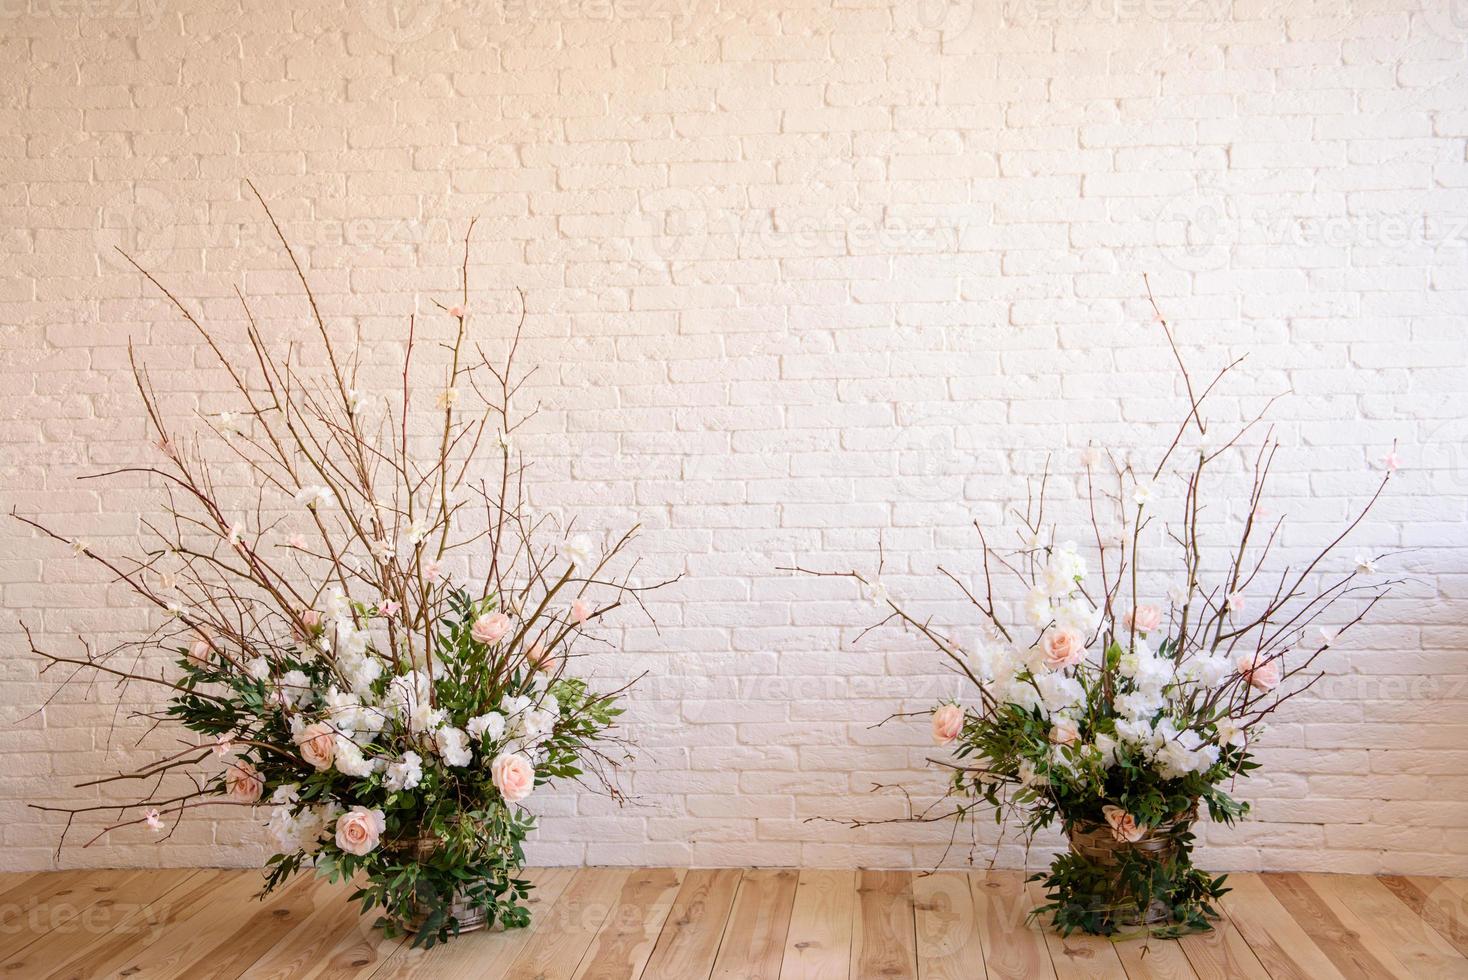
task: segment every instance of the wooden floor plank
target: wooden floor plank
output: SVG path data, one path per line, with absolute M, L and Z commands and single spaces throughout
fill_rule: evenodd
M 1262 881 L 1300 926 L 1347 980 L 1376 980 L 1381 977 L 1400 976 L 1399 971 L 1362 943 L 1360 935 L 1343 924 L 1336 912 L 1306 882 L 1298 873 L 1271 873 L 1260 876 Z
M 798 880 L 797 872 L 787 869 L 747 870 L 742 877 L 711 974 L 713 980 L 778 980 Z
M 172 976 L 182 974 L 184 965 L 191 963 L 218 940 L 216 931 L 232 919 L 238 920 L 264 882 L 260 872 L 233 869 L 202 871 L 122 922 L 117 930 L 85 945 L 47 942 L 47 958 L 33 961 L 52 979 L 110 976 Z
M 1200 980 L 1270 980 L 1270 975 L 1231 920 L 1225 914 L 1213 923 L 1211 932 L 1186 935 L 1177 941 Z
M 911 873 L 907 872 L 864 870 L 858 874 L 858 905 L 854 921 L 851 955 L 851 973 L 852 977 L 917 978 L 915 919 Z
M 761 870 L 532 869 L 532 925 L 467 934 L 427 952 L 385 939 L 346 897 L 351 887 L 302 876 L 261 904 L 252 900 L 262 880 L 256 871 L 82 871 L 0 877 L 0 975 L 63 978 L 122 976 L 270 980 L 326 978 L 456 980 L 815 980 L 1002 980 L 1006 978 L 1125 978 L 1129 980 L 1334 980 L 1383 977 L 1468 979 L 1468 940 L 1464 927 L 1468 881 L 1414 876 L 1364 877 L 1315 874 L 1232 875 L 1215 931 L 1176 940 L 1107 940 L 1076 935 L 1064 939 L 1025 916 L 1044 896 L 1018 872 L 937 873 Z
M 398 949 L 403 939 L 387 939 L 373 925 L 379 915 L 376 911 L 363 915 L 360 905 L 347 899 L 355 886 L 345 883 L 332 884 L 318 879 L 310 895 L 311 909 L 307 916 L 283 936 L 242 975 L 249 980 L 310 980 L 327 977 L 337 980 L 361 980 L 372 975 Z
M 1056 976 L 1061 980 L 1125 980 L 1127 975 L 1114 944 L 1106 938 L 1076 933 L 1063 937 L 1051 927 L 1047 916 L 1041 923 L 1045 940 Z M 1046 902 L 1043 886 L 1038 882 L 1028 884 L 1029 897 L 1036 906 Z
M 35 878 L 22 890 L 7 892 L 5 903 L 0 908 L 0 961 L 6 960 L 43 935 L 65 924 L 100 901 L 112 901 L 114 910 L 120 894 L 124 901 L 136 901 L 139 895 L 165 890 L 166 882 L 157 880 L 156 872 L 129 870 L 77 870 L 49 873 Z M 180 880 L 193 871 L 174 872 Z M 72 928 L 81 928 L 80 922 Z
M 527 869 L 523 876 L 533 886 L 525 903 L 531 912 L 531 921 L 526 927 L 507 929 L 498 926 L 478 932 L 464 934 L 428 949 L 412 948 L 406 942 L 399 945 L 372 975 L 373 980 L 500 980 L 536 932 L 554 917 L 554 906 L 576 874 L 576 870 L 568 868 Z
M 505 973 L 506 980 L 564 980 L 573 976 L 605 921 L 613 915 L 619 898 L 632 872 L 628 869 L 586 868 L 578 871 L 559 899 L 548 911 L 546 919 L 533 934 Z
M 1462 954 L 1468 957 L 1468 900 L 1454 889 L 1450 882 L 1436 878 L 1397 876 L 1388 876 L 1378 879 L 1383 886 Z
M 1300 875 L 1313 892 L 1324 900 L 1342 923 L 1360 938 L 1360 942 L 1376 959 L 1396 968 L 1401 976 L 1451 978 L 1455 980 L 1468 980 L 1468 959 L 1389 892 L 1384 886 L 1370 878 L 1323 874 Z
M 808 869 L 800 871 L 780 972 L 780 980 L 850 980 L 850 952 L 856 900 L 857 872 L 850 870 L 821 870 Z
M 313 875 L 296 875 L 262 900 L 232 909 L 219 909 L 213 919 L 196 919 L 190 926 L 200 934 L 187 956 L 182 952 L 166 970 L 159 965 L 168 961 L 156 949 L 151 952 L 151 966 L 143 963 L 131 964 L 135 973 L 187 977 L 191 980 L 236 980 L 280 940 L 314 912 L 313 894 L 322 882 Z
M 1197 975 L 1182 947 L 1174 939 L 1135 938 L 1117 941 L 1114 945 L 1128 980 L 1197 980 Z
M 915 932 L 918 974 L 921 980 L 967 980 L 985 976 L 983 947 L 974 898 L 968 873 L 959 871 L 940 871 L 929 874 L 916 874 L 912 880 L 915 915 Z
M 163 913 L 159 904 L 174 891 L 205 873 L 192 869 L 89 871 L 68 879 L 57 889 L 48 882 L 37 889 L 38 904 L 26 908 L 19 922 L 8 923 L 0 943 L 0 951 L 4 957 L 0 972 L 12 976 L 32 976 L 48 966 L 65 962 L 73 952 L 115 935 L 139 942 L 158 930 Z
M 711 974 L 743 873 L 736 869 L 696 869 L 687 872 L 652 954 L 644 968 L 641 980 L 683 980 L 690 977 L 706 977 Z
M 1257 957 L 1274 980 L 1338 980 L 1342 975 L 1302 926 L 1293 919 L 1289 910 L 1282 905 L 1257 874 L 1232 874 L 1229 881 L 1232 890 L 1221 899 L 1221 905 Z
M 1040 924 L 1027 915 L 1037 903 L 1031 900 L 1023 872 L 990 870 L 970 873 L 970 882 L 983 949 L 985 969 L 989 980 L 1053 980 L 1055 973 Z
M 612 914 L 603 925 L 572 980 L 634 980 L 639 977 L 654 947 L 681 885 L 685 872 L 678 869 L 638 869 L 629 876 Z

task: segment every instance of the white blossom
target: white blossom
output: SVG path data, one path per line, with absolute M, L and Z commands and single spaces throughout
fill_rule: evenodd
M 504 716 L 497 712 L 492 711 L 471 718 L 466 725 L 466 729 L 471 738 L 478 739 L 487 736 L 492 741 L 497 741 L 504 735 L 506 728 L 506 722 Z
M 469 746 L 468 737 L 464 730 L 450 726 L 442 726 L 435 733 L 435 742 L 438 753 L 447 765 L 457 767 L 468 766 L 472 760 L 472 753 Z
M 423 774 L 421 765 L 422 759 L 416 752 L 406 751 L 399 762 L 390 764 L 386 767 L 384 785 L 391 792 L 410 790 L 418 786 L 421 782 Z
M 592 546 L 588 538 L 583 535 L 578 535 L 562 543 L 560 547 L 560 556 L 574 567 L 579 568 L 589 567 L 593 564 Z
M 335 499 L 334 493 L 329 487 L 322 485 L 309 485 L 301 488 L 294 496 L 295 502 L 313 510 L 331 505 Z

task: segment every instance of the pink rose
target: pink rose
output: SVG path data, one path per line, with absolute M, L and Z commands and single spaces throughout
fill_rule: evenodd
M 296 737 L 302 758 L 320 772 L 329 769 L 333 764 L 335 752 L 335 734 L 331 726 L 325 723 L 317 722 L 304 727 Z
M 502 613 L 497 612 L 481 616 L 473 623 L 471 634 L 474 640 L 482 644 L 489 645 L 496 643 L 506 635 L 510 628 L 510 619 Z
M 228 763 L 224 779 L 224 783 L 227 797 L 235 802 L 253 804 L 261 798 L 264 787 L 264 780 L 256 768 L 247 760 L 236 760 Z
M 187 659 L 196 666 L 203 667 L 207 666 L 212 652 L 212 645 L 207 638 L 201 637 L 192 644 L 188 652 Z
M 1271 659 L 1256 653 L 1242 657 L 1238 662 L 1238 672 L 1250 686 L 1262 692 L 1267 692 L 1277 687 L 1281 679 L 1281 673 L 1278 659 Z
M 964 712 L 962 708 L 954 703 L 940 705 L 933 713 L 932 720 L 932 733 L 935 743 L 941 745 L 951 743 L 961 734 L 964 722 Z
M 1104 805 L 1103 814 L 1112 831 L 1115 838 L 1118 842 L 1135 842 L 1145 835 L 1145 829 L 1138 826 L 1134 817 L 1122 808 L 1112 805 Z
M 1154 630 L 1160 625 L 1162 616 L 1160 609 L 1156 606 L 1148 604 L 1142 604 L 1133 609 L 1126 617 L 1128 625 L 1136 631 L 1145 634 Z
M 322 613 L 313 609 L 307 609 L 302 612 L 301 617 L 301 622 L 306 628 L 314 630 L 320 626 L 322 622 Z
M 1079 632 L 1070 628 L 1056 627 L 1046 631 L 1042 639 L 1042 646 L 1044 653 L 1044 663 L 1052 671 L 1079 664 L 1085 657 L 1084 639 Z
M 491 773 L 493 782 L 505 800 L 510 803 L 519 802 L 529 796 L 534 787 L 535 772 L 529 760 L 519 753 L 504 753 L 495 757 L 491 764 Z
M 589 617 L 591 612 L 590 607 L 582 600 L 578 598 L 572 603 L 571 610 L 571 617 L 578 626 L 583 625 Z
M 526 654 L 527 662 L 532 669 L 550 674 L 555 672 L 557 664 L 557 657 L 545 650 L 541 642 L 536 642 Z
M 1050 740 L 1053 744 L 1062 745 L 1074 744 L 1079 738 L 1078 726 L 1074 720 L 1066 718 L 1058 718 L 1053 725 L 1050 735 Z
M 360 806 L 356 806 L 338 818 L 335 831 L 335 841 L 338 848 L 347 853 L 359 856 L 367 854 L 376 848 L 385 829 L 385 817 L 380 809 L 370 809 Z

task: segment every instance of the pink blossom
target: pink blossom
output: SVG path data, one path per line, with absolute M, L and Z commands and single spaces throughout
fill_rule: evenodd
M 305 609 L 301 615 L 301 622 L 306 628 L 314 630 L 320 626 L 323 618 L 322 613 L 313 609 Z
M 1046 631 L 1041 642 L 1044 653 L 1044 663 L 1050 670 L 1057 670 L 1081 663 L 1085 655 L 1084 640 L 1080 633 L 1074 629 L 1062 627 L 1055 627 Z
M 471 636 L 477 642 L 487 645 L 492 645 L 502 639 L 510 630 L 510 620 L 505 614 L 498 612 L 478 617 L 471 629 Z
M 1383 465 L 1388 473 L 1394 473 L 1401 467 L 1401 459 L 1393 448 L 1383 459 Z
M 1227 595 L 1227 607 L 1231 615 L 1237 615 L 1243 612 L 1246 604 L 1246 598 L 1242 592 L 1232 592 Z
M 467 309 L 461 305 L 455 305 L 448 310 L 449 315 L 461 319 L 467 315 Z
M 396 615 L 401 609 L 401 604 L 395 601 L 388 600 L 380 603 L 378 609 L 380 615 L 390 618 Z
M 375 849 L 386 826 L 384 813 L 379 809 L 370 809 L 360 806 L 355 806 L 349 811 L 341 815 L 337 820 L 335 832 L 335 841 L 338 848 L 347 853 L 359 856 L 365 855 Z
M 1145 634 L 1155 630 L 1160 624 L 1162 616 L 1160 609 L 1156 605 L 1146 604 L 1141 604 L 1129 612 L 1126 617 L 1127 624 L 1136 631 Z
M 155 808 L 150 810 L 146 815 L 145 822 L 148 828 L 156 832 L 164 830 L 164 825 L 160 817 L 159 811 Z
M 246 760 L 236 760 L 227 766 L 224 782 L 227 797 L 236 802 L 250 804 L 258 802 L 264 790 L 264 780 L 253 764 Z
M 307 538 L 303 535 L 298 533 L 290 536 L 288 540 L 288 546 L 295 549 L 304 550 L 308 545 Z
M 1145 835 L 1145 828 L 1139 827 L 1133 815 L 1121 808 L 1113 805 L 1104 805 L 1103 814 L 1115 837 L 1118 842 L 1135 842 Z
M 933 737 L 936 744 L 942 745 L 951 743 L 961 734 L 964 721 L 964 712 L 962 708 L 954 703 L 940 705 L 933 713 L 931 724 Z
M 505 753 L 495 757 L 491 764 L 491 776 L 496 787 L 507 802 L 516 803 L 528 797 L 533 790 L 535 777 L 534 769 L 526 757 L 518 753 Z
M 441 571 L 441 561 L 434 560 L 427 563 L 424 567 L 424 575 L 427 580 L 431 582 L 435 581 L 440 577 Z
M 591 610 L 588 604 L 579 598 L 573 601 L 571 608 L 571 616 L 575 623 L 579 626 L 584 624 L 590 616 Z
M 208 665 L 212 647 L 208 637 L 200 637 L 194 641 L 189 650 L 187 658 L 194 666 L 204 667 Z
M 213 748 L 214 753 L 219 757 L 222 758 L 232 750 L 232 737 L 225 735 L 218 738 Z
M 1262 692 L 1267 692 L 1277 687 L 1281 680 L 1280 664 L 1278 658 L 1270 658 L 1260 652 L 1242 657 L 1238 662 L 1238 672 L 1250 686 Z

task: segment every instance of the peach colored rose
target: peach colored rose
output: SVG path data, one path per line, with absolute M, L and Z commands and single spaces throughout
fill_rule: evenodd
M 212 652 L 212 645 L 206 637 L 199 637 L 191 646 L 188 652 L 187 659 L 196 666 L 203 667 L 207 666 Z
M 527 662 L 532 669 L 550 674 L 554 674 L 557 664 L 557 658 L 551 653 L 545 650 L 541 642 L 536 642 L 527 653 Z
M 1240 658 L 1238 665 L 1239 673 L 1250 686 L 1261 692 L 1267 692 L 1277 687 L 1281 679 L 1280 665 L 1277 659 L 1270 659 L 1260 654 L 1257 653 Z
M 510 628 L 510 619 L 502 613 L 497 612 L 481 616 L 473 623 L 471 634 L 474 640 L 482 644 L 489 645 L 496 643 L 508 633 Z
M 1113 835 L 1118 842 L 1135 842 L 1145 835 L 1145 829 L 1138 826 L 1134 817 L 1122 808 L 1112 805 L 1104 805 L 1103 814 L 1112 831 Z
M 505 800 L 511 803 L 520 802 L 530 795 L 534 787 L 535 773 L 531 763 L 520 753 L 504 753 L 495 757 L 491 764 L 491 773 L 493 782 Z
M 338 818 L 335 830 L 335 841 L 338 848 L 347 853 L 359 856 L 367 854 L 377 847 L 385 827 L 385 817 L 380 809 L 370 809 L 360 806 L 355 806 Z
M 1053 725 L 1050 735 L 1050 740 L 1053 744 L 1062 745 L 1074 744 L 1079 739 L 1079 730 L 1075 721 L 1067 718 L 1058 718 Z
M 335 734 L 331 726 L 325 723 L 317 722 L 304 727 L 296 737 L 302 758 L 320 772 L 332 767 L 335 755 Z
M 941 705 L 934 710 L 932 718 L 932 733 L 935 743 L 941 745 L 951 743 L 961 734 L 964 722 L 964 711 L 959 705 L 949 703 Z
M 235 760 L 227 764 L 224 782 L 227 797 L 236 802 L 253 804 L 261 798 L 264 786 L 264 780 L 255 767 L 247 760 Z
M 1162 616 L 1161 611 L 1156 605 L 1142 604 L 1133 609 L 1127 616 L 1127 622 L 1135 631 L 1145 634 L 1154 630 L 1160 625 Z
M 578 626 L 583 625 L 589 617 L 591 612 L 590 608 L 587 603 L 580 599 L 576 599 L 572 604 L 571 609 L 571 614 L 572 618 Z
M 1078 631 L 1065 627 L 1055 627 L 1046 631 L 1042 639 L 1042 646 L 1044 653 L 1044 663 L 1052 671 L 1079 664 L 1085 657 L 1084 640 Z

